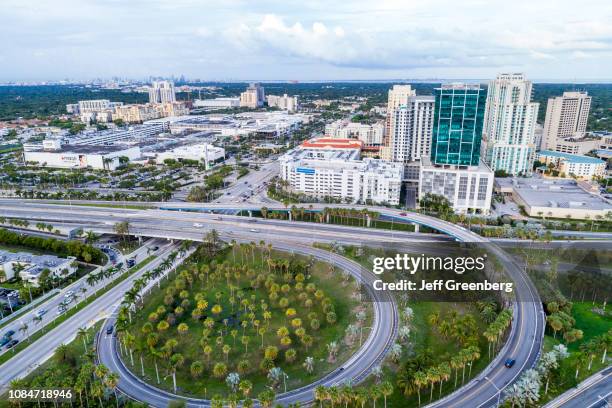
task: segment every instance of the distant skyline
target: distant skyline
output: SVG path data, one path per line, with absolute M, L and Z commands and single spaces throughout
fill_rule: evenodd
M 183 75 L 208 81 L 283 80 L 314 81 L 322 80 L 461 79 L 493 79 L 498 72 L 524 72 L 530 80 L 542 82 L 610 82 L 612 78 L 612 3 L 607 0 L 568 1 L 564 0 L 516 0 L 512 2 L 477 0 L 450 1 L 360 0 L 337 2 L 305 0 L 297 4 L 268 0 L 219 0 L 52 0 L 39 3 L 25 0 L 3 0 L 0 36 L 4 40 L 0 52 L 0 82 L 55 81 L 64 79 L 81 80 L 116 77 L 143 79 L 152 76 L 166 77 Z

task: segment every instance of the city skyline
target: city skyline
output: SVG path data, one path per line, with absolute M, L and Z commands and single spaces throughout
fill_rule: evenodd
M 121 77 L 130 78 L 179 75 L 211 81 L 286 80 L 302 81 L 424 79 L 487 79 L 499 72 L 526 72 L 533 81 L 597 82 L 611 79 L 606 69 L 612 61 L 612 30 L 606 22 L 612 10 L 606 1 L 587 1 L 577 9 L 568 2 L 516 2 L 511 9 L 501 3 L 491 4 L 476 0 L 461 4 L 461 13 L 451 2 L 441 1 L 425 4 L 406 4 L 396 1 L 371 2 L 357 1 L 350 5 L 332 5 L 316 0 L 304 2 L 299 9 L 274 1 L 252 4 L 237 0 L 221 4 L 159 0 L 145 3 L 92 0 L 81 2 L 64 0 L 34 6 L 9 0 L 3 5 L 5 21 L 0 31 L 4 37 L 14 39 L 0 50 L 0 82 Z

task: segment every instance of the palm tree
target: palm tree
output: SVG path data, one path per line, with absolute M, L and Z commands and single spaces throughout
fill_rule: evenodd
M 419 371 L 414 374 L 414 380 L 413 380 L 417 390 L 418 400 L 419 407 L 421 404 L 420 389 L 428 384 L 428 377 L 426 373 L 422 371 Z
M 323 406 L 323 402 L 327 400 L 328 398 L 328 392 L 327 390 L 324 386 L 320 385 L 315 388 L 314 392 L 315 400 L 319 402 L 320 404 L 320 408 L 324 407 Z
M 391 396 L 393 393 L 394 389 L 392 384 L 388 381 L 384 381 L 380 386 L 380 390 L 384 398 L 384 407 L 387 408 L 387 397 Z
M 113 391 L 115 397 L 116 403 L 117 408 L 119 408 L 118 396 L 116 390 L 119 380 L 119 375 L 113 372 L 111 372 L 106 376 L 105 381 L 104 381 L 107 387 Z
M 185 360 L 182 354 L 178 353 L 171 355 L 170 362 L 170 369 L 172 374 L 173 382 L 173 388 L 175 393 L 177 392 L 176 377 L 176 373 L 177 369 L 183 365 Z
M 20 326 L 18 330 L 22 333 L 22 336 L 25 332 L 26 339 L 30 342 L 30 337 L 29 339 L 28 331 L 29 327 L 27 323 L 22 321 Z
M 87 349 L 88 335 L 87 329 L 83 327 L 82 327 L 78 329 L 77 333 L 77 337 L 81 338 L 83 342 L 84 348 L 84 353 L 87 353 Z

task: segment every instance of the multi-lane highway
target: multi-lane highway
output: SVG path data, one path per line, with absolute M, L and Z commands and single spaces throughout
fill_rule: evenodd
M 612 404 L 612 367 L 608 367 L 585 380 L 576 387 L 566 392 L 544 406 L 544 408 L 609 408 Z
M 132 232 L 141 235 L 182 239 L 199 239 L 208 229 L 215 228 L 227 239 L 265 241 L 270 242 L 277 246 L 288 245 L 293 246 L 314 241 L 381 242 L 405 242 L 409 240 L 421 241 L 421 236 L 409 233 L 324 224 L 270 220 L 251 222 L 247 219 L 195 212 L 152 210 L 127 210 L 110 208 L 74 207 L 68 215 L 61 206 L 31 202 L 23 203 L 0 201 L 0 207 L 10 217 L 52 221 L 74 222 L 85 225 L 97 232 L 109 231 L 115 222 L 126 220 L 130 223 Z M 497 247 L 488 244 L 487 240 L 461 227 L 441 220 L 415 213 L 404 214 L 397 210 L 385 208 L 371 208 L 386 216 L 432 227 L 460 241 L 477 242 L 487 245 L 501 260 L 508 274 L 515 282 L 517 300 L 514 304 L 514 321 L 507 341 L 495 360 L 475 379 L 457 392 L 438 402 L 433 406 L 456 407 L 484 407 L 495 406 L 501 390 L 518 378 L 521 372 L 535 364 L 541 348 L 544 329 L 544 314 L 537 294 L 519 265 Z M 372 338 L 377 350 L 385 350 L 380 344 L 388 341 L 389 332 L 372 330 Z M 362 375 L 368 370 L 357 360 L 354 370 L 348 371 L 352 375 Z M 518 362 L 511 370 L 503 367 L 503 360 L 507 358 L 514 358 Z M 132 397 L 144 400 L 149 391 L 138 391 Z M 332 382 L 354 377 L 345 374 L 336 378 L 326 379 Z M 223 205 L 206 205 L 210 209 L 222 209 L 228 207 Z M 249 205 L 233 205 L 232 209 L 249 209 Z M 321 209 L 322 205 L 314 205 L 312 209 Z M 187 205 L 191 211 L 194 206 Z
M 26 375 L 51 356 L 59 345 L 68 343 L 74 339 L 79 328 L 90 327 L 96 322 L 108 316 L 121 301 L 126 291 L 130 289 L 134 281 L 147 271 L 155 268 L 161 264 L 164 260 L 178 245 L 167 243 L 159 249 L 158 257 L 149 263 L 133 275 L 121 282 L 111 290 L 105 293 L 71 317 L 46 334 L 6 362 L 0 366 L 0 391 L 6 390 L 12 380 Z

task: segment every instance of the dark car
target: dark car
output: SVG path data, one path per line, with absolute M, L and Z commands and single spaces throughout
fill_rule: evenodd
M 516 361 L 517 360 L 509 358 L 505 360 L 504 365 L 505 367 L 509 368 L 513 367 Z
M 2 337 L 4 338 L 0 339 L 0 347 L 2 347 L 4 346 L 11 341 L 10 337 Z
M 106 330 L 106 334 L 109 335 L 113 333 L 113 326 L 111 325 L 112 326 L 108 326 Z
M 6 345 L 6 348 L 7 350 L 13 347 L 20 342 L 17 340 L 13 340 L 9 341 Z
M 4 337 L 8 338 L 12 337 L 15 333 L 15 331 L 13 330 L 7 330 L 9 331 L 5 332 Z

